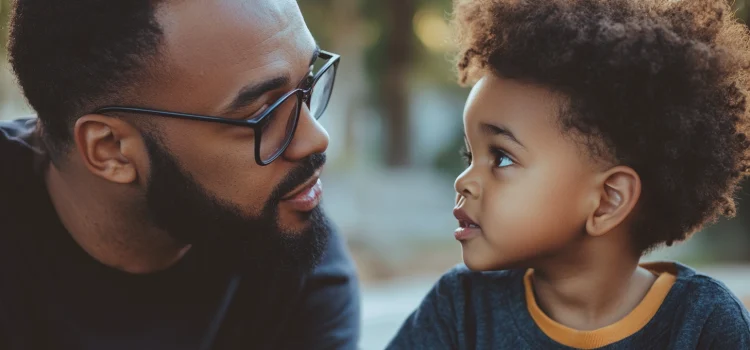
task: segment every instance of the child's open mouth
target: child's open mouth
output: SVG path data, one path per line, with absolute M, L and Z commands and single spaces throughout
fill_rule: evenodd
M 454 211 L 454 215 L 458 221 L 459 226 L 454 232 L 454 236 L 457 240 L 462 241 L 470 239 L 480 234 L 481 232 L 481 227 L 472 219 L 469 216 L 462 208 L 455 208 Z
M 461 228 L 479 228 L 479 226 L 475 224 L 470 222 L 460 221 L 459 220 L 459 224 Z

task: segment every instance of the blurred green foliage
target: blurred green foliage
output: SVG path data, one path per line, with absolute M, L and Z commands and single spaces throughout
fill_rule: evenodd
M 7 42 L 8 32 L 8 28 L 11 5 L 11 0 L 2 0 L 0 3 L 0 36 L 3 43 Z M 2 45 L 0 49 L 3 56 L 5 55 L 6 51 L 6 45 Z

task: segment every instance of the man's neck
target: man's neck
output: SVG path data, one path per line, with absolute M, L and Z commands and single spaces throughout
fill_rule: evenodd
M 90 181 L 70 180 L 75 176 L 67 176 L 54 166 L 50 165 L 45 175 L 45 182 L 53 205 L 63 225 L 78 245 L 91 256 L 103 264 L 132 274 L 145 274 L 165 270 L 179 261 L 191 246 L 179 245 L 164 232 L 146 225 L 147 221 L 127 209 L 132 206 L 124 201 L 107 198 L 106 190 L 100 188 L 94 183 L 99 179 L 90 179 Z M 80 186 L 84 181 L 87 186 Z
M 639 256 L 631 253 L 623 246 L 603 241 L 595 243 L 584 243 L 576 253 L 575 258 L 545 262 L 540 268 L 535 268 L 533 276 L 533 286 L 538 306 L 552 319 L 564 325 L 577 330 L 594 330 L 617 322 L 633 310 L 643 299 L 656 279 L 652 273 L 638 266 Z

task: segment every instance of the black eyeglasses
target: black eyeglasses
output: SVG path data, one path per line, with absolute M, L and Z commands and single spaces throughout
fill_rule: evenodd
M 100 108 L 93 113 L 104 114 L 112 112 L 119 112 L 150 115 L 227 124 L 253 128 L 255 136 L 255 155 L 256 163 L 262 166 L 268 165 L 282 155 L 291 142 L 297 127 L 302 104 L 305 103 L 314 119 L 319 119 L 327 107 L 332 93 L 339 61 L 340 55 L 320 50 L 317 57 L 327 61 L 316 74 L 310 73 L 307 78 L 303 80 L 297 88 L 287 93 L 275 102 L 260 115 L 250 120 L 239 120 L 220 117 L 156 110 L 134 107 L 111 106 Z

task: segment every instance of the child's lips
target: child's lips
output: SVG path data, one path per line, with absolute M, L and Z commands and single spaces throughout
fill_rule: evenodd
M 454 235 L 455 239 L 459 241 L 463 241 L 471 239 L 481 234 L 481 228 L 477 227 L 459 227 L 454 231 Z
M 454 232 L 454 237 L 460 241 L 467 240 L 481 234 L 481 228 L 466 212 L 463 208 L 458 207 L 454 209 L 454 215 L 459 222 L 459 226 Z

